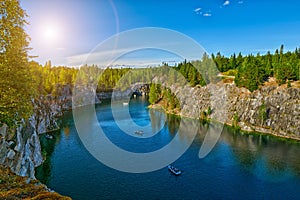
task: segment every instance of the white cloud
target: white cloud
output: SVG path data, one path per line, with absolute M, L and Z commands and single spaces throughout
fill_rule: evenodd
M 238 4 L 243 4 L 245 2 L 242 1 L 238 1 Z
M 128 47 L 122 48 L 122 47 L 115 49 L 98 48 L 100 49 L 93 52 L 75 55 L 66 58 L 68 66 L 72 66 L 79 67 L 86 64 L 89 65 L 96 65 L 101 68 L 104 68 L 108 66 L 115 65 L 127 65 L 132 67 L 141 66 L 157 66 L 163 62 L 170 60 L 174 60 L 178 63 L 184 60 L 176 61 L 180 58 L 172 54 L 164 53 L 164 51 L 161 52 L 160 49 L 147 52 L 147 53 L 143 52 L 143 48 L 137 47 Z M 166 48 L 174 46 L 182 45 L 181 43 L 175 42 L 173 43 L 169 42 L 159 43 Z M 156 45 L 155 41 L 153 44 Z
M 211 17 L 213 15 L 210 13 L 204 13 L 203 16 L 206 17 Z
M 95 64 L 101 66 L 106 66 L 112 61 L 114 57 L 117 57 L 127 52 L 133 51 L 132 50 L 131 48 L 121 48 L 119 49 L 114 49 L 104 50 L 88 53 L 81 54 L 68 57 L 67 56 L 67 61 L 68 65 L 80 66 L 86 64 L 90 65 Z
M 193 11 L 197 13 L 202 9 L 202 8 L 198 7 L 200 8 L 197 8 Z
M 203 9 L 199 7 L 197 8 L 193 11 L 197 14 L 202 14 L 201 10 Z
M 231 1 L 227 0 L 223 3 L 223 6 L 226 6 L 230 4 L 230 2 Z

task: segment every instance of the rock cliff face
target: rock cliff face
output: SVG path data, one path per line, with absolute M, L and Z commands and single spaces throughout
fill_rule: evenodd
M 243 98 L 238 98 L 236 102 L 233 102 L 234 107 L 238 114 L 240 121 L 245 123 L 240 123 L 242 128 L 249 130 L 254 128 L 259 131 L 272 133 L 284 136 L 295 136 L 300 138 L 300 88 L 290 88 L 276 87 L 273 86 L 269 87 L 264 87 L 260 90 L 254 92 L 254 93 L 247 95 Z M 261 112 L 265 112 L 265 120 L 260 116 Z M 265 111 L 261 110 L 263 103 L 265 107 Z
M 41 153 L 40 143 L 37 132 L 27 123 L 25 126 L 21 125 L 15 130 L 7 129 L 9 128 L 5 125 L 2 126 L 0 132 L 1 141 L 0 142 L 0 164 L 7 166 L 14 172 L 19 175 L 23 176 L 27 176 L 34 179 L 34 168 L 41 164 L 43 160 Z
M 63 87 L 58 87 L 57 97 L 55 99 L 52 95 L 42 96 L 39 99 L 33 100 L 34 109 L 34 113 L 27 122 L 14 129 L 10 129 L 5 125 L 0 126 L 0 164 L 7 166 L 15 173 L 22 176 L 27 176 L 30 178 L 34 178 L 34 168 L 42 164 L 43 160 L 39 138 L 39 134 L 51 131 L 59 128 L 59 118 L 64 110 L 71 109 L 71 86 L 65 86 Z
M 239 88 L 232 84 L 217 83 L 219 84 L 210 84 L 204 87 L 186 88 L 172 86 L 172 90 L 182 104 L 181 115 L 195 118 L 199 118 L 203 112 L 207 113 L 209 106 L 212 111 L 207 117 L 231 125 L 235 114 L 237 117 L 237 122 L 241 129 L 247 131 L 254 131 L 263 132 L 285 137 L 291 137 L 296 139 L 300 139 L 300 88 L 294 87 L 289 88 L 273 86 L 264 86 L 260 89 L 252 93 L 244 88 Z
M 31 121 L 31 125 L 36 129 L 39 134 L 55 130 L 59 128 L 59 124 L 58 123 L 59 119 L 62 115 L 63 111 L 68 110 L 72 108 L 72 97 L 71 86 L 67 85 L 68 86 L 61 87 L 57 87 L 57 93 L 55 98 L 53 95 L 42 96 L 38 99 L 33 100 L 34 109 L 34 113 L 30 120 Z

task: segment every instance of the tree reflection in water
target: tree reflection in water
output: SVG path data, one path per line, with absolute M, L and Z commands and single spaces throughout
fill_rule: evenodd
M 293 141 L 285 139 L 280 139 L 273 136 L 266 135 L 260 134 L 244 134 L 240 132 L 235 132 L 229 127 L 225 127 L 222 134 L 221 138 L 221 142 L 228 144 L 231 148 L 232 152 L 236 159 L 243 167 L 243 169 L 247 170 L 254 174 L 260 179 L 274 180 L 281 181 L 288 178 L 294 174 L 300 177 L 300 158 L 294 155 L 300 155 L 300 148 L 299 150 L 300 143 Z

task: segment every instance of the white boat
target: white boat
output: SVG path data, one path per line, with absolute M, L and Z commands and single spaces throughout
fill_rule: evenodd
M 177 176 L 181 174 L 182 172 L 182 171 L 178 169 L 171 165 L 168 165 L 168 167 L 169 171 L 173 173 L 173 174 Z
M 44 136 L 48 139 L 53 139 L 53 136 L 48 134 L 47 134 Z
M 139 135 L 143 135 L 143 131 L 141 130 L 137 130 L 136 132 L 135 130 L 135 134 Z
M 127 102 L 123 102 L 123 106 L 127 106 L 129 103 Z

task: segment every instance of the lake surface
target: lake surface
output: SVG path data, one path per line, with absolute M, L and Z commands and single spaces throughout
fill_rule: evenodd
M 171 174 L 166 167 L 156 171 L 147 173 L 126 173 L 111 169 L 94 158 L 85 148 L 80 140 L 74 124 L 72 112 L 64 114 L 62 130 L 54 134 L 53 140 L 40 136 L 43 148 L 43 154 L 47 159 L 44 164 L 36 169 L 36 177 L 53 190 L 78 200 L 89 199 L 300 199 L 300 143 L 280 139 L 264 135 L 249 135 L 235 132 L 228 127 L 224 127 L 221 137 L 212 151 L 204 159 L 199 159 L 198 154 L 205 135 L 203 131 L 207 125 L 196 120 L 192 123 L 198 124 L 199 130 L 191 146 L 173 165 L 183 170 L 182 175 L 177 177 Z M 159 111 L 147 109 L 148 101 L 142 98 L 131 100 L 129 106 L 130 114 L 134 122 L 142 126 L 150 125 L 149 128 L 155 130 L 164 127 L 155 136 L 145 139 L 128 136 L 122 132 L 113 119 L 109 101 L 96 106 L 97 116 L 103 129 L 110 140 L 121 148 L 134 152 L 150 152 L 160 149 L 170 142 L 176 135 L 180 121 L 178 117 L 167 115 Z M 179 141 L 183 143 L 189 139 L 188 135 L 180 132 Z

